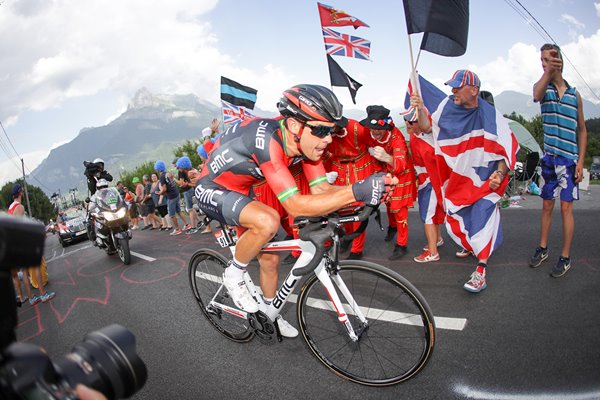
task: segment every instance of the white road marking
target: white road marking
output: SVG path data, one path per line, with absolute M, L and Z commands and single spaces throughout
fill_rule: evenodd
M 403 313 L 393 311 L 371 308 L 366 316 L 380 320 L 388 321 L 410 325 L 423 325 L 419 315 Z M 464 318 L 435 317 L 436 328 L 450 330 L 455 330 L 462 331 L 465 327 L 468 320 Z M 309 298 L 307 304 L 312 307 L 321 309 L 334 311 L 330 302 L 313 298 Z M 217 283 L 221 283 L 223 277 L 204 273 L 197 271 L 195 275 L 199 278 L 208 280 Z M 298 295 L 292 294 L 288 297 L 288 301 L 296 304 Z M 365 307 L 363 314 L 368 311 Z
M 136 252 L 130 251 L 131 255 L 133 255 L 137 257 L 145 260 L 149 262 L 152 262 L 156 260 L 157 259 L 141 254 Z
M 79 251 L 92 247 L 91 243 L 90 245 L 89 243 L 88 245 L 81 247 L 67 253 L 65 253 L 65 249 L 64 248 L 60 256 L 55 256 L 56 252 L 54 254 L 52 258 L 48 260 L 45 261 L 48 263 L 58 259 L 63 258 Z

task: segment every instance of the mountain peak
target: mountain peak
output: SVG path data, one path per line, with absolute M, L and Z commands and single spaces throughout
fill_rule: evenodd
M 128 110 L 133 109 L 140 109 L 146 107 L 151 107 L 159 105 L 159 103 L 155 97 L 145 86 L 140 89 L 138 89 L 131 101 L 128 105 Z

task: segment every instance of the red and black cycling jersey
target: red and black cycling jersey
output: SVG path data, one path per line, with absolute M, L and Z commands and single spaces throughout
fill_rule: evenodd
M 265 179 L 281 203 L 299 191 L 294 178 L 288 168 L 300 162 L 310 186 L 326 182 L 325 169 L 320 161 L 310 161 L 301 156 L 288 156 L 285 151 L 284 121 L 282 117 L 274 119 L 251 119 L 231 127 L 217 139 L 201 173 L 199 183 L 206 187 L 211 186 L 211 183 L 247 195 L 253 184 Z

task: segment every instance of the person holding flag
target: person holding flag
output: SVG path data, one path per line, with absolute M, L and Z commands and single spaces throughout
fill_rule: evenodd
M 429 119 L 421 97 L 417 92 L 411 96 L 411 105 L 417 109 L 419 128 L 424 132 L 432 132 L 433 140 L 446 215 L 446 226 L 449 234 L 456 243 L 475 254 L 478 259 L 478 263 L 468 282 L 462 287 L 469 292 L 478 293 L 487 288 L 486 275 L 487 262 L 490 256 L 500 245 L 502 241 L 500 214 L 497 204 L 501 198 L 508 182 L 507 173 L 515 166 L 518 143 L 508 125 L 508 121 L 489 103 L 479 100 L 480 80 L 476 74 L 468 70 L 458 70 L 446 84 L 452 88 L 452 94 L 443 100 Z

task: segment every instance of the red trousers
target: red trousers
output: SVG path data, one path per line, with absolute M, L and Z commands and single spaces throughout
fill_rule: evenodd
M 397 230 L 396 244 L 400 246 L 406 246 L 408 242 L 408 207 L 402 207 L 398 209 L 397 208 L 397 212 L 390 212 L 389 207 L 387 210 L 389 225 L 389 227 L 396 228 Z

